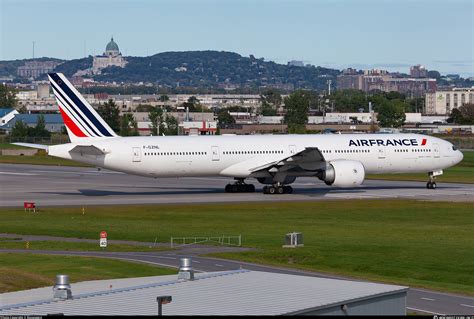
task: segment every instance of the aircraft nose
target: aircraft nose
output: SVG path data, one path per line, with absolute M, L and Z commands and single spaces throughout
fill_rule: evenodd
M 457 156 L 457 163 L 459 163 L 463 160 L 463 156 L 464 157 L 462 152 L 458 150 L 457 153 L 458 153 Z

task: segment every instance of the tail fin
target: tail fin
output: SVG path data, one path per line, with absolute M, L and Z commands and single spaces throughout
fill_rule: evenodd
M 89 138 L 99 138 L 118 137 L 105 121 L 104 121 L 94 109 L 71 84 L 62 73 L 49 73 L 48 76 L 61 113 L 69 135 L 71 142 L 82 142 Z

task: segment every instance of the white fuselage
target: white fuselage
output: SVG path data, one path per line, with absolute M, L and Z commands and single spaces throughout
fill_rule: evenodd
M 50 147 L 49 151 L 50 155 L 74 160 L 122 172 L 150 177 L 199 176 L 256 177 L 249 174 L 247 169 L 286 158 L 307 148 L 318 148 L 327 163 L 336 160 L 354 160 L 362 163 L 366 174 L 431 172 L 445 169 L 459 163 L 463 157 L 462 153 L 454 148 L 451 143 L 435 137 L 416 134 L 330 134 L 326 135 L 284 135 L 218 136 L 120 137 L 100 139 L 88 139 L 83 145 L 92 145 L 104 151 L 105 155 L 93 155 L 73 153 L 68 152 L 78 144 L 66 144 Z M 311 176 L 315 173 L 300 173 L 293 176 Z

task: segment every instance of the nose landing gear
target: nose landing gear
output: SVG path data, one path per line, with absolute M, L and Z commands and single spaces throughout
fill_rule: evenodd
M 427 189 L 436 189 L 437 187 L 435 180 L 435 175 L 434 177 L 433 172 L 429 172 L 431 173 L 428 173 L 429 177 L 429 180 L 426 185 Z

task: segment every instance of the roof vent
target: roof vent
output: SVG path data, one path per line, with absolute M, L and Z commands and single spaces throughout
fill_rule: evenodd
M 53 288 L 53 298 L 63 300 L 72 299 L 72 293 L 68 275 L 57 275 L 56 278 L 56 283 Z
M 192 267 L 192 262 L 191 258 L 181 258 L 180 261 L 180 266 L 178 276 L 178 280 L 194 280 L 194 271 Z

